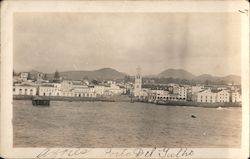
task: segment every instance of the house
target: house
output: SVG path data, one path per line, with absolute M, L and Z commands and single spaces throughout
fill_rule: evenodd
M 21 72 L 20 75 L 19 79 L 23 81 L 27 81 L 29 76 L 29 73 L 27 72 Z

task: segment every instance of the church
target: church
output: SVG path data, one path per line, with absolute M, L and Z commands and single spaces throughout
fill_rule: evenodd
M 141 70 L 138 66 L 137 71 L 135 76 L 135 80 L 133 93 L 134 97 L 138 98 L 139 99 L 146 99 L 148 95 L 147 91 L 143 90 L 142 87 L 142 79 Z

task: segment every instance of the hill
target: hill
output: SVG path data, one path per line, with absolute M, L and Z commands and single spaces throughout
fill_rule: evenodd
M 182 69 L 168 69 L 164 71 L 157 75 L 156 77 L 163 78 L 161 77 L 166 78 L 174 78 L 185 79 L 190 80 L 195 78 L 195 76 L 191 73 Z
M 109 80 L 114 79 L 112 80 L 118 79 L 122 79 L 124 78 L 126 74 L 124 73 L 118 72 L 117 70 L 110 68 L 103 68 L 101 69 L 100 69 L 92 71 L 71 71 L 59 72 L 60 76 L 64 78 L 64 79 L 79 80 L 84 78 L 88 78 L 90 80 L 96 79 L 97 80 Z M 47 76 L 52 77 L 53 77 L 53 74 L 50 74 Z
M 236 75 L 220 76 L 215 76 L 208 74 L 204 74 L 197 76 L 196 76 L 189 72 L 185 70 L 181 69 L 167 69 L 165 70 L 159 74 L 151 77 L 158 78 L 169 78 L 180 79 L 191 80 L 198 81 L 203 83 L 207 81 L 209 81 L 209 83 L 218 83 L 216 84 L 223 83 L 229 83 L 240 84 L 241 82 L 241 77 Z M 150 78 L 150 76 L 147 77 Z

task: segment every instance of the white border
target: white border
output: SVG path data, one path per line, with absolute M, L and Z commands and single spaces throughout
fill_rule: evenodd
M 245 1 L 188 1 L 4 1 L 1 5 L 1 77 L 1 156 L 5 158 L 34 158 L 46 148 L 12 148 L 13 141 L 12 122 L 12 89 L 13 51 L 13 13 L 18 12 L 236 12 L 248 10 L 248 3 Z M 242 93 L 243 100 L 242 115 L 242 143 L 241 148 L 190 148 L 187 150 L 194 150 L 194 155 L 190 158 L 247 158 L 249 151 L 249 70 L 249 13 L 238 13 L 241 14 L 242 38 Z M 52 151 L 62 150 L 69 152 L 55 156 L 46 156 L 49 158 L 126 158 L 136 158 L 135 154 L 133 152 L 138 148 L 130 148 L 126 149 L 127 155 L 124 154 L 115 156 L 105 155 L 106 149 L 95 148 L 86 154 L 74 155 L 73 150 L 79 152 L 79 149 L 53 148 Z M 153 155 L 149 157 L 144 156 L 145 158 L 159 158 L 158 153 L 153 153 Z M 111 151 L 121 152 L 125 150 L 121 148 L 117 149 L 116 148 Z M 178 149 L 171 149 L 171 152 L 178 152 Z M 144 151 L 153 150 L 149 148 L 143 148 Z M 87 149 L 81 149 L 81 151 L 85 151 Z M 142 158 L 143 156 L 139 156 L 138 158 Z M 174 158 L 169 156 L 166 158 Z M 161 149 L 159 147 L 156 151 Z

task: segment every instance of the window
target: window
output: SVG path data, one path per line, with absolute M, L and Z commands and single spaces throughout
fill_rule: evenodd
M 30 95 L 33 95 L 33 90 L 31 88 L 30 93 Z
M 15 92 L 15 88 L 13 88 L 13 92 Z

